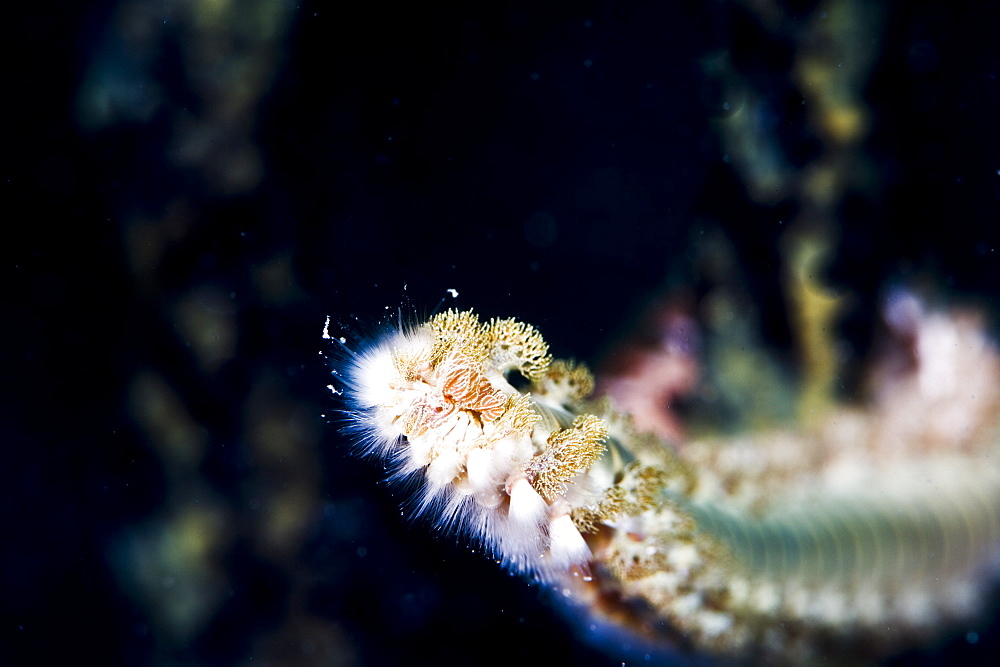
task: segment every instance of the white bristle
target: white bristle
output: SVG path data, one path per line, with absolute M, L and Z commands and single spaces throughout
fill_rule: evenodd
M 432 487 L 441 488 L 452 483 L 457 476 L 462 464 L 460 454 L 454 450 L 442 450 L 428 465 L 426 474 L 428 482 Z
M 550 556 L 554 564 L 561 567 L 587 563 L 590 558 L 590 551 L 584 539 L 568 515 L 563 515 L 551 521 L 549 525 L 550 547 Z
M 405 465 L 406 470 L 410 472 L 418 470 L 429 464 L 431 460 L 430 454 L 433 443 L 429 438 L 422 437 L 410 438 L 407 450 L 407 459 Z
M 399 385 L 399 374 L 393 362 L 393 345 L 388 342 L 379 345 L 373 349 L 362 354 L 357 360 L 351 375 L 355 382 L 354 400 L 361 406 L 367 408 L 391 403 L 393 399 L 394 387 Z M 403 337 L 394 337 L 394 341 Z
M 499 484 L 502 480 L 502 476 L 498 474 L 497 466 L 494 461 L 494 450 L 475 448 L 470 451 L 466 458 L 466 476 L 465 485 L 470 493 L 474 495 L 478 503 L 487 508 L 495 508 L 502 500 L 503 494 L 498 490 Z
M 525 478 L 521 477 L 511 485 L 509 516 L 511 523 L 525 528 L 540 524 L 546 515 L 548 508 L 546 503 Z

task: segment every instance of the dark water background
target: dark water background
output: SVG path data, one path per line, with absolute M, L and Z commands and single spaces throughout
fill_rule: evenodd
M 803 48 L 802 27 L 828 9 L 816 3 L 645 3 L 361 4 L 125 0 L 19 6 L 5 19 L 2 172 L 3 349 L 0 663 L 52 660 L 110 664 L 539 664 L 543 661 L 609 665 L 642 660 L 642 652 L 612 640 L 595 646 L 539 593 L 463 546 L 400 519 L 400 494 L 381 483 L 381 466 L 353 459 L 335 421 L 321 331 L 327 314 L 352 342 L 400 304 L 427 314 L 442 300 L 492 316 L 516 316 L 540 327 L 558 355 L 594 361 L 651 296 L 685 283 L 696 300 L 714 287 L 704 268 L 718 265 L 753 301 L 766 344 L 795 356 L 780 280 L 783 236 L 807 209 L 794 189 L 775 196 L 755 192 L 722 129 L 737 105 L 756 99 L 754 131 L 784 165 L 786 184 L 833 149 L 814 131 L 796 70 Z M 840 329 L 855 357 L 863 358 L 886 284 L 924 281 L 997 311 L 1000 186 L 1000 54 L 994 42 L 1000 11 L 989 3 L 891 2 L 873 25 L 843 24 L 843 31 L 875 34 L 856 91 L 869 119 L 868 132 L 851 149 L 867 170 L 824 209 L 831 248 L 823 280 L 851 298 Z M 903 663 L 983 659 L 996 653 L 997 635 L 986 619 L 937 649 L 898 657 Z

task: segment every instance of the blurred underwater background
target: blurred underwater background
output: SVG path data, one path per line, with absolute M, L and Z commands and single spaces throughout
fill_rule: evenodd
M 391 322 L 454 306 L 530 322 L 542 331 L 556 354 L 602 368 L 660 304 L 680 304 L 698 326 L 711 391 L 689 406 L 692 428 L 731 431 L 791 421 L 828 401 L 855 401 L 864 391 L 866 366 L 884 333 L 883 306 L 900 289 L 916 290 L 931 302 L 981 308 L 995 338 L 1000 280 L 1000 52 L 994 43 L 1000 8 L 987 3 L 735 0 L 668 3 L 342 4 L 277 0 L 112 0 L 18 6 L 6 22 L 4 132 L 0 181 L 6 237 L 0 246 L 7 317 L 2 410 L 4 539 L 0 663 L 80 659 L 97 664 L 536 664 L 549 660 L 588 665 L 686 660 L 601 628 L 459 543 L 400 517 L 406 491 L 385 485 L 382 466 L 356 458 L 338 420 L 322 326 L 357 350 Z M 936 644 L 895 655 L 888 664 L 985 663 L 1000 647 L 995 612 Z

